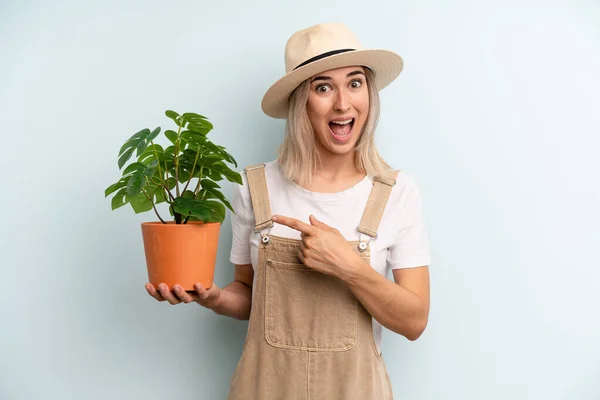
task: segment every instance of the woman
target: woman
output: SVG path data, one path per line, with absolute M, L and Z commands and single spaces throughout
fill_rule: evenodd
M 382 326 L 415 341 L 426 328 L 429 310 L 429 247 L 422 216 L 419 191 L 414 179 L 405 173 L 394 171 L 382 160 L 374 146 L 374 132 L 379 112 L 378 92 L 398 76 L 403 66 L 402 59 L 395 53 L 383 50 L 364 50 L 349 30 L 341 24 L 321 24 L 295 33 L 286 45 L 286 74 L 267 91 L 261 105 L 265 113 L 276 118 L 287 118 L 287 132 L 277 160 L 245 169 L 244 181 L 234 194 L 233 203 L 237 215 L 232 215 L 233 241 L 230 259 L 235 265 L 235 281 L 223 289 L 214 285 L 208 290 L 197 284 L 195 294 L 187 293 L 176 284 L 172 293 L 162 284 L 156 289 L 148 284 L 146 289 L 155 299 L 173 304 L 196 302 L 220 314 L 250 321 L 241 359 L 232 380 L 230 399 L 392 399 L 392 390 L 381 353 Z M 393 272 L 394 282 L 385 278 L 389 269 Z

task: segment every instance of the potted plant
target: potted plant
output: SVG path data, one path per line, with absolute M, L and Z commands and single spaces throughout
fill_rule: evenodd
M 105 189 L 105 197 L 114 193 L 111 203 L 112 211 L 129 203 L 136 214 L 153 210 L 160 221 L 145 222 L 141 224 L 149 282 L 156 286 L 163 281 L 171 289 L 176 282 L 186 290 L 194 290 L 193 284 L 198 281 L 207 288 L 212 287 L 221 224 L 226 216 L 226 207 L 233 211 L 231 204 L 220 190 L 221 186 L 216 182 L 226 179 L 231 182 L 242 184 L 241 176 L 226 164 L 232 164 L 237 168 L 237 163 L 233 156 L 226 151 L 225 147 L 214 144 L 207 136 L 214 126 L 204 116 L 189 112 L 181 115 L 168 109 L 164 114 L 176 124 L 177 130 L 165 130 L 164 135 L 171 144 L 165 148 L 153 141 L 161 133 L 161 128 L 139 130 L 123 144 L 118 154 L 118 168 L 122 169 L 135 152 L 137 159 L 125 168 L 119 181 Z M 155 206 L 166 202 L 172 219 L 165 222 Z

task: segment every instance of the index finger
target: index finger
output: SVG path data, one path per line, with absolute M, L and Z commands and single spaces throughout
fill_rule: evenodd
M 293 229 L 309 235 L 315 235 L 317 228 L 311 225 L 305 223 L 297 219 L 278 215 L 274 215 L 272 218 L 273 221 L 278 223 L 289 227 Z

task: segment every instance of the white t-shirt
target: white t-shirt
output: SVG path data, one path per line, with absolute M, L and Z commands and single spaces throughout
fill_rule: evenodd
M 424 219 L 422 213 L 420 192 L 415 179 L 405 172 L 400 170 L 392 190 L 378 229 L 378 237 L 370 242 L 370 265 L 383 276 L 387 276 L 390 269 L 407 268 L 430 265 L 430 249 Z M 272 215 L 276 214 L 295 218 L 308 224 L 310 213 L 326 224 L 335 228 L 349 241 L 359 240 L 359 233 L 355 230 L 359 224 L 372 187 L 372 180 L 368 176 L 349 189 L 335 193 L 320 193 L 308 191 L 283 176 L 277 161 L 266 162 L 265 173 Z M 246 175 L 242 173 L 243 185 L 235 185 L 232 197 L 232 206 L 236 213 L 231 215 L 233 237 L 230 261 L 235 264 L 252 264 L 255 270 L 257 266 L 260 235 L 253 231 L 255 220 Z M 300 239 L 300 232 L 276 223 L 271 229 L 271 235 L 295 239 Z M 373 330 L 376 343 L 381 352 L 382 326 L 373 318 Z M 368 239 L 366 235 L 361 235 L 362 240 Z

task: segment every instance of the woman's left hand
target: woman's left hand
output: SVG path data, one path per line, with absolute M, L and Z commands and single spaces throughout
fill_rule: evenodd
M 302 240 L 301 249 L 299 253 L 300 260 L 308 267 L 319 272 L 341 278 L 356 265 L 356 260 L 361 257 L 352 251 L 346 240 L 337 229 L 333 228 L 318 220 L 312 215 L 309 216 L 310 225 L 293 218 L 278 215 L 274 215 L 271 219 L 275 222 L 289 227 L 300 232 Z

